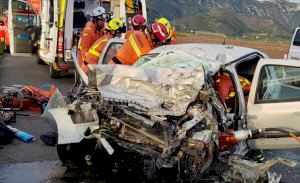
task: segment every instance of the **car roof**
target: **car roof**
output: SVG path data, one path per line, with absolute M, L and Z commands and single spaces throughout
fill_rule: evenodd
M 250 48 L 243 47 L 230 45 L 210 44 L 193 43 L 189 43 L 187 44 L 166 45 L 157 48 L 151 51 L 149 54 L 153 54 L 171 51 L 179 51 L 194 55 L 195 56 L 202 59 L 202 61 L 214 62 L 221 65 L 225 65 L 229 63 L 244 57 L 248 55 L 253 53 L 257 53 L 261 54 L 264 58 L 268 58 L 269 57 L 265 54 L 257 50 Z

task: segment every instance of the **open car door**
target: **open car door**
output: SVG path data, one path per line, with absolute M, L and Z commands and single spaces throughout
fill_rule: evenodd
M 118 51 L 123 45 L 125 40 L 124 39 L 114 38 L 108 42 L 103 50 L 103 51 L 99 59 L 98 65 L 99 64 L 108 64 L 111 59 L 115 56 Z
M 102 52 L 98 62 L 98 64 L 108 64 L 108 63 L 114 56 L 117 52 L 122 46 L 124 43 L 124 39 L 114 38 L 110 40 L 109 40 Z M 85 84 L 86 85 L 88 85 L 89 81 L 88 77 L 86 73 L 84 73 L 79 64 L 79 62 L 77 58 L 77 51 L 75 47 L 74 47 L 72 51 L 72 55 L 77 72 L 82 80 Z M 91 68 L 94 66 L 90 65 L 88 66 Z
M 248 128 L 253 129 L 278 128 L 287 130 L 299 136 L 300 128 L 300 62 L 295 60 L 261 60 L 258 64 L 255 73 L 248 101 Z M 300 147 L 300 143 L 287 135 L 277 132 L 267 132 L 268 137 L 266 140 L 262 135 L 262 139 L 254 140 L 249 140 L 248 143 L 251 149 L 287 149 Z
M 10 51 L 12 55 L 19 53 L 32 53 L 33 47 L 36 42 L 39 38 L 40 32 L 40 22 L 38 13 L 34 9 L 29 3 L 23 0 L 9 0 L 8 15 L 8 27 L 10 42 Z

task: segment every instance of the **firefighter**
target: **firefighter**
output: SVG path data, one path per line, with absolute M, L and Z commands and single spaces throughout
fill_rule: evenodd
M 147 21 L 142 15 L 138 14 L 133 17 L 132 18 L 130 23 L 131 27 L 131 29 L 130 30 L 126 32 L 125 37 L 125 39 L 128 39 L 131 34 L 136 31 L 140 31 L 144 33 L 146 28 Z
M 86 73 L 88 70 L 87 64 L 97 64 L 100 56 L 101 56 L 101 53 L 103 50 L 108 41 L 114 37 L 121 37 L 123 32 L 124 34 L 126 31 L 126 27 L 124 23 L 121 19 L 117 18 L 115 18 L 110 20 L 105 29 L 106 30 L 106 34 L 102 37 L 97 40 L 91 47 L 87 53 L 86 56 L 86 58 L 82 66 L 83 71 Z
M 156 19 L 156 22 L 159 23 L 160 23 L 166 26 L 168 30 L 168 35 L 167 39 L 166 44 L 176 44 L 178 43 L 176 37 L 175 31 L 173 27 L 172 27 L 170 23 L 167 19 L 162 17 L 163 18 Z
M 135 64 L 138 59 L 142 56 L 148 53 L 153 49 L 164 44 L 168 35 L 168 33 L 167 29 L 164 25 L 157 23 L 155 23 L 148 26 L 145 34 L 139 31 L 136 31 L 132 34 L 129 37 L 118 51 L 117 53 L 109 63 L 110 64 L 118 64 L 131 65 Z
M 104 29 L 105 22 L 108 18 L 108 15 L 103 7 L 96 7 L 91 14 L 92 20 L 92 21 L 87 22 L 85 27 L 82 31 L 78 45 L 79 52 L 78 50 L 78 57 L 79 65 L 82 66 L 83 62 L 84 62 L 86 53 L 87 53 L 90 48 L 94 43 L 97 40 L 105 34 Z
M 219 94 L 223 102 L 225 102 L 227 107 L 227 112 L 231 112 L 235 105 L 235 99 L 236 95 L 235 91 L 234 86 L 229 73 L 227 72 L 221 72 L 218 76 L 214 77 L 215 83 L 214 87 L 216 91 L 218 91 Z M 243 92 L 245 97 L 245 101 L 247 104 L 248 96 L 251 86 L 251 82 L 249 81 L 245 78 L 241 76 L 239 76 L 239 80 L 242 87 Z

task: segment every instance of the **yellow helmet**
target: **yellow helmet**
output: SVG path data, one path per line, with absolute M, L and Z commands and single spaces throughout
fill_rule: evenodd
M 156 19 L 156 23 L 160 23 L 166 26 L 168 30 L 172 29 L 172 27 L 170 23 L 167 19 L 162 17 L 163 18 Z
M 119 30 L 119 31 L 124 32 L 120 30 L 122 30 L 123 30 L 125 26 L 125 30 L 126 28 L 124 23 L 121 19 L 117 18 L 114 18 L 110 20 L 107 25 L 106 30 L 107 30 L 111 31 L 109 30 L 115 31 Z

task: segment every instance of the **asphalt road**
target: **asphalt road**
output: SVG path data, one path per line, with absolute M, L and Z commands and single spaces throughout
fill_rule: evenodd
M 16 139 L 9 145 L 0 146 L 0 182 L 7 182 L 11 183 L 18 182 L 100 182 L 92 177 L 89 172 L 71 172 L 61 165 L 56 152 L 56 147 L 51 147 L 46 145 L 41 141 L 39 140 L 39 136 L 43 133 L 51 130 L 50 126 L 42 120 L 36 118 L 18 117 L 16 123 L 12 124 L 12 126 L 29 133 L 33 134 L 37 139 L 35 142 L 27 144 Z M 40 86 L 46 84 L 52 84 L 57 86 L 63 94 L 66 94 L 71 88 L 73 84 L 73 78 L 71 75 L 63 76 L 61 79 L 55 80 L 49 78 L 48 69 L 48 65 L 36 65 L 34 57 L 13 57 L 7 54 L 6 54 L 4 59 L 0 60 L 0 86 L 10 86 L 15 84 Z M 284 166 L 276 166 L 272 169 L 283 175 L 282 182 L 299 182 L 300 176 L 300 167 L 299 164 L 296 168 L 291 168 Z M 295 150 L 281 151 L 268 151 L 266 154 L 267 158 L 277 157 L 281 157 L 295 161 L 300 164 L 300 149 Z
M 41 166 L 48 169 L 46 172 L 55 170 L 56 174 L 59 172 L 63 174 L 65 169 L 58 168 L 52 169 L 51 164 L 60 165 L 56 150 L 56 147 L 46 146 L 39 138 L 40 135 L 51 130 L 50 126 L 42 120 L 37 118 L 17 117 L 17 122 L 10 125 L 28 133 L 29 133 L 35 136 L 37 140 L 32 143 L 25 143 L 16 139 L 14 139 L 12 143 L 4 146 L 0 146 L 0 182 L 43 182 L 43 180 L 52 178 L 55 174 L 45 174 L 41 173 L 41 176 L 36 176 L 34 172 L 39 172 Z M 28 85 L 41 86 L 47 84 L 55 85 L 65 94 L 70 90 L 73 84 L 73 75 L 65 75 L 60 79 L 56 80 L 49 78 L 49 69 L 48 65 L 36 65 L 34 57 L 13 57 L 8 54 L 5 54 L 3 60 L 0 59 L 0 86 L 23 85 Z M 45 163 L 39 166 L 38 165 L 45 161 L 56 162 L 54 163 Z M 43 165 L 49 166 L 47 168 Z
M 73 84 L 73 75 L 67 75 L 58 80 L 51 79 L 49 76 L 48 65 L 37 65 L 35 62 L 35 57 L 13 57 L 6 53 L 2 61 L 0 61 L 0 86 L 23 85 L 31 85 L 39 87 L 46 84 L 50 84 L 56 86 L 65 94 L 70 90 Z M 6 163 L 21 163 L 38 161 L 51 160 L 58 160 L 58 159 L 55 147 L 51 147 L 47 146 L 41 141 L 37 138 L 42 134 L 50 130 L 49 125 L 45 122 L 40 119 L 30 119 L 27 117 L 18 117 L 17 122 L 11 126 L 32 134 L 38 139 L 35 143 L 26 144 L 18 140 L 14 140 L 12 144 L 6 146 L 1 149 L 0 154 L 1 152 L 0 162 L 1 164 Z

